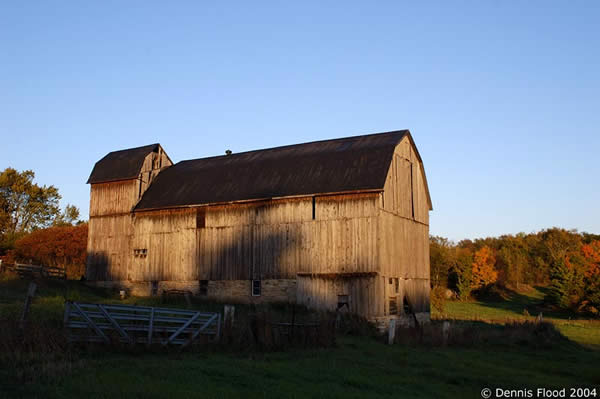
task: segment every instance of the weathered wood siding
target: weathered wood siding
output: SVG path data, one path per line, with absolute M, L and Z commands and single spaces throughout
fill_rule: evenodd
M 137 180 L 131 179 L 121 181 L 95 184 L 91 184 L 90 203 L 90 216 L 88 226 L 88 234 L 86 276 L 87 280 L 125 280 L 128 276 L 128 266 L 130 250 L 130 242 L 132 231 L 130 212 L 138 199 L 139 184 Z
M 397 294 L 401 301 L 405 296 L 416 312 L 429 311 L 430 274 L 429 251 L 429 204 L 421 164 L 408 138 L 406 138 L 397 146 L 382 197 L 382 204 L 378 221 L 380 272 L 384 280 L 382 296 L 388 300 L 384 301 L 382 310 L 384 314 L 389 311 L 389 278 L 399 278 L 399 291 Z
M 152 276 L 153 272 L 138 258 L 134 257 L 134 250 L 141 239 L 147 249 L 149 245 L 177 245 L 182 238 L 170 233 L 177 230 L 169 230 L 167 235 L 173 242 L 164 242 L 153 237 L 156 242 L 144 243 L 144 234 L 140 236 L 138 228 L 135 235 L 137 241 L 133 243 L 134 229 L 132 211 L 154 177 L 163 169 L 173 164 L 160 146 L 158 152 L 152 152 L 146 156 L 138 178 L 112 182 L 92 184 L 90 190 L 90 213 L 87 252 L 88 250 L 86 277 L 91 280 L 104 280 L 108 281 L 127 280 L 144 280 L 144 276 Z M 159 258 L 154 263 L 162 264 L 167 260 Z M 154 265 L 154 269 L 160 268 Z
M 193 280 L 198 279 L 193 267 L 196 260 L 196 209 L 184 209 L 183 210 L 147 212 L 142 214 L 136 214 L 132 217 L 133 229 L 132 243 L 129 258 L 132 265 L 132 279 L 139 281 L 170 280 Z M 134 249 L 147 251 L 145 256 L 135 256 Z
M 90 195 L 90 218 L 98 216 L 102 216 L 127 213 L 131 211 L 138 199 L 138 184 L 135 179 L 121 181 L 95 184 L 91 184 Z
M 386 210 L 400 216 L 418 221 L 425 224 L 429 224 L 429 206 L 424 176 L 424 169 L 415 151 L 408 138 L 404 138 L 396 148 L 388 174 L 384 188 L 384 192 L 382 200 L 382 207 Z
M 138 199 L 139 199 L 159 172 L 165 168 L 172 165 L 172 163 L 165 152 L 163 151 L 162 147 L 159 147 L 158 152 L 153 152 L 148 154 L 145 159 L 139 175 L 138 184 Z
M 133 278 L 143 280 L 192 280 L 295 279 L 297 273 L 325 273 L 375 271 L 377 267 L 377 205 L 378 199 L 377 194 L 352 198 L 332 197 L 315 198 L 315 219 L 313 219 L 313 198 L 220 206 L 190 208 L 181 210 L 142 212 L 136 213 L 133 223 L 132 249 L 147 249 L 147 257 L 134 257 Z
M 376 276 L 333 278 L 327 278 L 308 276 L 298 276 L 298 281 L 296 293 L 296 302 L 311 308 L 321 309 L 335 311 L 337 307 L 340 296 L 347 296 L 348 302 L 348 310 L 353 313 L 362 315 L 366 317 L 376 316 L 378 307 L 378 279 Z
M 120 215 L 91 217 L 88 226 L 88 246 L 86 278 L 89 280 L 127 280 L 129 277 L 128 266 L 131 254 L 130 245 L 132 231 L 131 218 L 128 214 Z

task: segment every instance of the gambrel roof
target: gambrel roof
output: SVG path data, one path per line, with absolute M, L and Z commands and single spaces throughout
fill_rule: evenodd
M 298 196 L 375 191 L 382 191 L 384 186 L 395 148 L 404 137 L 408 137 L 414 148 L 414 143 L 408 130 L 389 132 L 313 142 L 192 160 L 182 161 L 167 168 L 157 175 L 136 206 L 134 210 L 144 210 L 202 205 Z M 431 205 L 427 184 L 424 178 L 430 209 Z M 94 171 L 89 182 L 93 182 Z
M 157 152 L 160 146 L 158 143 L 139 147 L 111 152 L 96 163 L 87 182 L 88 183 L 99 183 L 137 178 L 143 165 L 146 156 L 152 152 Z

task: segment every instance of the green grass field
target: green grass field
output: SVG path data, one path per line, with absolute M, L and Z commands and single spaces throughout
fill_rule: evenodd
M 544 318 L 553 322 L 570 341 L 565 340 L 549 348 L 542 349 L 511 343 L 499 342 L 484 346 L 439 347 L 399 345 L 388 346 L 373 338 L 346 336 L 339 337 L 337 347 L 328 349 L 294 350 L 276 353 L 225 354 L 207 350 L 183 353 L 103 352 L 92 350 L 79 354 L 61 374 L 52 378 L 40 378 L 24 383 L 16 379 L 8 364 L 4 364 L 0 372 L 0 397 L 81 398 L 243 397 L 250 398 L 357 398 L 368 397 L 479 398 L 482 388 L 558 387 L 580 385 L 600 385 L 600 321 L 568 320 L 568 315 L 544 311 Z M 435 314 L 434 318 L 477 320 L 498 324 L 515 319 L 532 319 L 537 313 L 543 292 L 536 290 L 524 295 L 517 295 L 504 302 L 449 302 L 443 315 Z M 61 320 L 64 299 L 99 302 L 118 302 L 116 296 L 100 290 L 91 290 L 73 281 L 64 286 L 59 283 L 41 286 L 32 308 L 32 318 L 47 320 Z M 27 285 L 23 280 L 0 281 L 0 319 L 18 314 Z M 128 303 L 155 304 L 155 299 L 129 298 Z M 523 315 L 525 307 L 531 316 Z M 218 306 L 198 303 L 197 306 Z

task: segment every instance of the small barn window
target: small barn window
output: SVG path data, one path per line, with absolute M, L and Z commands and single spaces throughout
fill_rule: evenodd
M 261 280 L 252 280 L 252 296 L 261 296 Z
M 349 296 L 347 295 L 338 295 L 337 304 L 337 308 L 338 310 L 344 308 L 342 307 L 346 307 L 346 310 L 349 310 Z
M 134 255 L 135 257 L 146 258 L 147 256 L 147 249 L 143 248 L 145 249 L 134 249 Z
M 315 220 L 316 218 L 316 198 L 314 195 L 312 198 L 312 219 Z
M 199 283 L 199 295 L 204 296 L 206 296 L 208 293 L 208 280 L 200 280 Z
M 395 293 L 399 293 L 399 278 L 394 278 L 395 292 Z
M 206 226 L 206 210 L 205 208 L 201 208 L 197 210 L 196 221 L 196 228 L 205 228 Z

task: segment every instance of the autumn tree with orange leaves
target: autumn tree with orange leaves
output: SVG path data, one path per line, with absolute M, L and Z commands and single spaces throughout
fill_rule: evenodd
M 26 262 L 30 261 L 35 264 L 65 268 L 67 273 L 68 278 L 72 278 L 79 279 L 85 272 L 85 268 L 88 228 L 87 224 L 82 224 L 75 226 L 60 226 L 37 230 L 15 242 L 15 248 L 11 254 L 14 259 L 18 261 Z
M 472 289 L 478 289 L 490 285 L 497 281 L 498 277 L 498 273 L 495 267 L 496 260 L 492 250 L 489 247 L 485 246 L 475 252 L 473 256 L 472 273 Z

